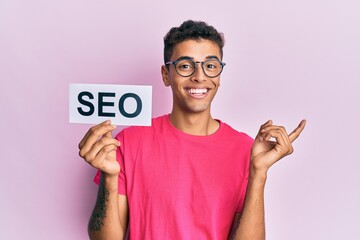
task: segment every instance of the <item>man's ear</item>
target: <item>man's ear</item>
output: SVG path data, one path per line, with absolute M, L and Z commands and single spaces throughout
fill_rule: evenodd
M 165 86 L 170 86 L 170 83 L 168 73 L 169 75 L 167 67 L 164 65 L 162 65 L 161 70 L 162 78 Z

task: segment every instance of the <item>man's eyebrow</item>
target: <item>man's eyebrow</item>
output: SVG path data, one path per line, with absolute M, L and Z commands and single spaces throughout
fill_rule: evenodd
M 218 60 L 220 59 L 215 55 L 209 55 L 211 56 L 207 56 L 206 59 L 210 59 L 214 58 Z
M 195 58 L 188 56 L 182 56 L 177 59 L 174 61 L 185 60 L 192 60 Z
M 194 60 L 194 58 L 189 56 L 183 56 L 179 57 L 176 61 L 181 60 Z M 210 55 L 205 57 L 207 58 L 205 59 L 216 59 L 220 61 L 220 59 L 215 55 Z

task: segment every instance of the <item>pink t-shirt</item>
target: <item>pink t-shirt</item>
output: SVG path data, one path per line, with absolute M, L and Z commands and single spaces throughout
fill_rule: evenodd
M 245 196 L 249 170 L 250 152 L 253 141 L 248 135 L 236 131 L 226 124 L 220 121 L 220 128 L 214 134 L 207 136 L 196 136 L 187 134 L 180 131 L 171 124 L 169 114 L 152 120 L 152 127 L 130 127 L 120 132 L 116 137 L 122 144 L 116 154 L 122 170 L 119 175 L 119 193 L 127 196 L 129 207 L 129 239 L 222 239 L 227 239 L 235 213 L 241 211 Z M 100 178 L 98 173 L 95 178 L 95 182 L 99 183 Z

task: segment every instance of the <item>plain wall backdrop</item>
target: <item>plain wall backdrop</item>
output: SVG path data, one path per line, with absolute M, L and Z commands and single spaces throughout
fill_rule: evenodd
M 171 27 L 180 25 L 184 20 L 190 19 L 206 21 L 225 34 L 224 60 L 227 64 L 224 70 L 220 89 L 213 105 L 213 116 L 254 137 L 260 125 L 269 119 L 292 130 L 305 117 L 309 122 L 300 138 L 294 143 L 295 153 L 271 167 L 266 188 L 266 210 L 267 240 L 360 239 L 360 176 L 359 140 L 360 104 L 360 2 L 356 0 L 320 0 L 228 1 L 203 0 L 195 1 L 116 1 L 78 0 L 66 1 L 40 0 L 34 1 L 0 0 L 0 112 L 0 159 L 1 172 L 0 223 L 0 239 L 87 239 L 86 225 L 96 197 L 97 187 L 92 181 L 96 171 L 79 158 L 77 144 L 91 125 L 68 124 L 68 83 L 140 84 L 153 86 L 153 117 L 163 115 L 171 110 L 171 89 L 163 86 L 160 73 L 162 63 L 163 37 Z

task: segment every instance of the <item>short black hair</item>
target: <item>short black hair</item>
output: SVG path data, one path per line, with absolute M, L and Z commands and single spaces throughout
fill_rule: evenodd
M 213 27 L 202 21 L 186 20 L 188 21 L 183 22 L 179 27 L 175 27 L 171 28 L 169 32 L 165 35 L 164 40 L 164 63 L 169 62 L 173 53 L 175 46 L 180 43 L 187 40 L 198 40 L 202 39 L 209 40 L 213 42 L 218 45 L 220 50 L 221 58 L 223 57 L 223 53 L 224 39 L 223 34 L 219 32 Z

